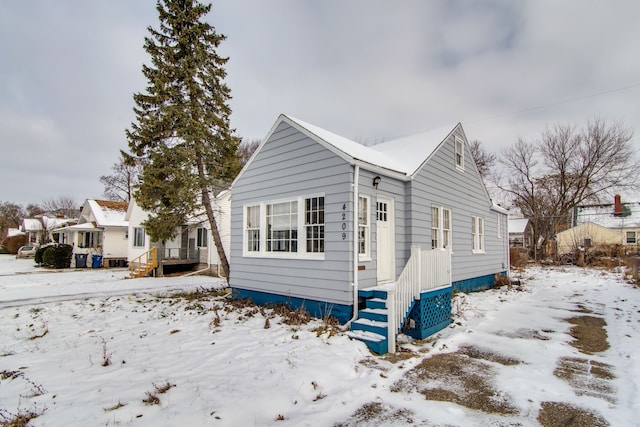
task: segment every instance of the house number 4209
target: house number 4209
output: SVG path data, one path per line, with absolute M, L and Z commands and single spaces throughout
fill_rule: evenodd
M 346 222 L 344 222 L 346 219 L 346 204 L 343 204 L 342 209 L 342 221 L 341 227 L 343 231 L 342 233 L 342 240 L 345 240 L 346 238 L 346 234 L 344 231 L 345 229 L 346 231 Z

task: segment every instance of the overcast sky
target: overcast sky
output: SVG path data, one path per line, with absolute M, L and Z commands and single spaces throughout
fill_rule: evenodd
M 548 124 L 583 124 L 592 117 L 621 121 L 635 131 L 634 144 L 640 147 L 640 3 L 636 0 L 513 1 L 251 0 L 216 0 L 207 19 L 227 38 L 218 52 L 229 57 L 227 81 L 233 94 L 231 123 L 242 139 L 262 139 L 282 112 L 357 141 L 371 143 L 425 131 L 461 121 L 470 140 L 479 139 L 488 151 L 497 153 L 520 138 L 537 138 Z M 132 93 L 144 90 L 146 83 L 140 67 L 150 60 L 142 48 L 148 26 L 158 27 L 155 2 L 124 0 L 7 0 L 0 3 L 0 199 L 25 205 L 65 195 L 74 197 L 81 203 L 87 198 L 102 198 L 103 188 L 98 177 L 110 173 L 121 149 L 127 149 L 125 132 L 134 118 Z

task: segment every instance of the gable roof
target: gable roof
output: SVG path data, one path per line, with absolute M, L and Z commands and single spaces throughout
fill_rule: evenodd
M 586 238 L 597 237 L 601 240 L 608 239 L 619 239 L 615 241 L 617 242 L 619 240 L 621 235 L 619 231 L 613 230 L 595 223 L 589 222 L 584 223 L 568 229 L 561 232 L 556 233 L 556 237 L 559 238 L 566 235 L 580 235 L 584 234 Z
M 127 213 L 128 203 L 126 202 L 117 202 L 102 200 L 87 199 L 82 210 L 82 217 L 81 221 L 85 222 L 89 222 L 87 214 L 91 214 L 98 227 L 127 227 L 128 223 L 125 218 Z
M 530 221 L 526 218 L 509 218 L 508 221 L 508 232 L 511 233 L 516 233 L 520 234 L 524 233 L 529 222 Z
M 240 177 L 266 142 L 275 131 L 281 123 L 286 123 L 293 127 L 350 163 L 360 163 L 382 169 L 403 179 L 409 179 L 430 157 L 436 150 L 439 145 L 444 142 L 460 123 L 454 125 L 442 127 L 435 130 L 407 137 L 400 138 L 371 146 L 366 146 L 347 138 L 341 136 L 319 127 L 287 115 L 281 114 L 265 138 L 236 178 Z

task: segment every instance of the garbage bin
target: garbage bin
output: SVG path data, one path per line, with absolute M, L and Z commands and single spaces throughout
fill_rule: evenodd
M 75 254 L 75 267 L 78 268 L 86 268 L 87 256 L 87 254 Z
M 117 266 L 118 262 L 118 260 L 110 259 L 108 263 L 109 263 L 109 267 L 111 268 L 115 268 Z
M 93 256 L 92 254 L 92 268 L 100 268 L 102 265 L 102 260 L 103 256 L 94 254 Z
M 126 260 L 123 259 L 118 261 L 118 266 L 121 267 L 127 267 L 127 260 Z

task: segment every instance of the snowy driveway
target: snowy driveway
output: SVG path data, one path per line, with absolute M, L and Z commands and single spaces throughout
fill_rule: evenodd
M 127 279 L 129 272 L 127 268 L 101 269 L 89 269 L 78 270 L 74 269 L 54 270 L 45 269 L 35 266 L 33 259 L 16 259 L 12 256 L 6 255 L 0 255 L 0 308 L 49 302 L 62 301 L 83 298 L 123 295 L 139 292 L 165 292 L 183 290 L 191 290 L 202 286 L 213 287 L 212 280 L 218 286 L 222 286 L 224 282 L 204 276 L 191 276 L 177 281 L 173 278 L 156 278 Z

